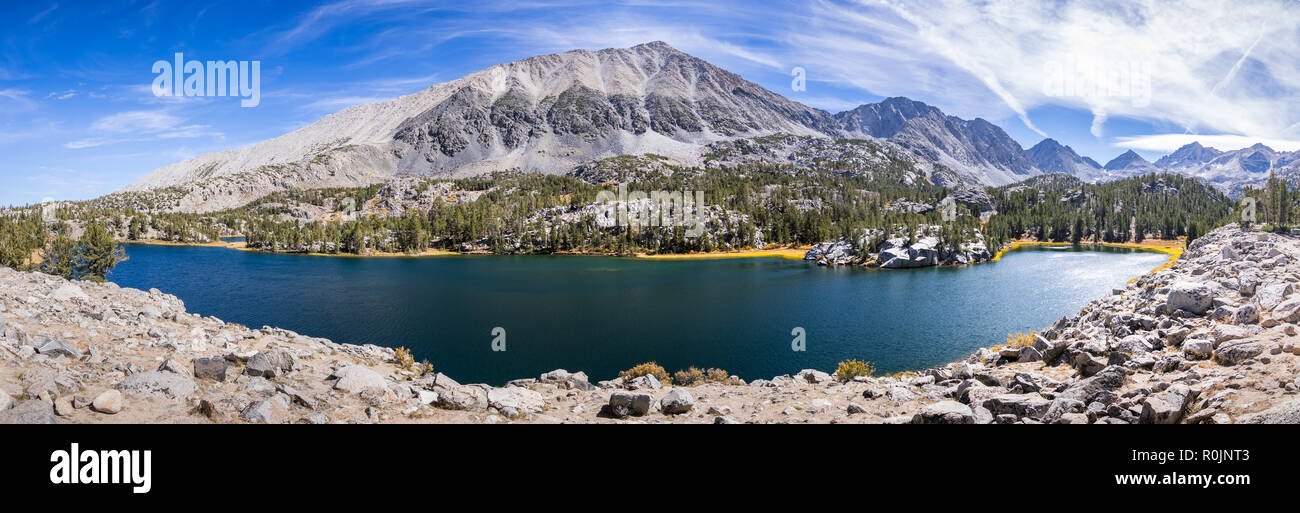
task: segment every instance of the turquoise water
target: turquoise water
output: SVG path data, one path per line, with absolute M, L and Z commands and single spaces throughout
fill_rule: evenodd
M 255 327 L 272 325 L 341 342 L 405 346 L 460 382 L 501 383 L 559 368 L 586 371 L 594 380 L 607 379 L 640 362 L 655 360 L 671 372 L 688 366 L 724 368 L 747 379 L 768 378 L 810 367 L 831 371 L 839 360 L 857 358 L 871 361 L 884 373 L 948 363 L 1004 339 L 1007 332 L 1038 330 L 1163 262 L 1166 255 L 1121 249 L 1038 248 L 1012 251 L 999 262 L 962 268 L 882 270 L 819 267 L 799 261 L 772 258 L 699 261 L 640 261 L 605 257 L 501 256 L 359 259 L 266 254 L 216 248 L 127 245 L 128 257 L 109 277 L 120 285 L 145 289 L 155 287 L 184 299 L 189 311 Z M 492 351 L 495 327 L 504 328 L 506 352 Z M 796 326 L 804 329 L 806 351 L 791 351 Z

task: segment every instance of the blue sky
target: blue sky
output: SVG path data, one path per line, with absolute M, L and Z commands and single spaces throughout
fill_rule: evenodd
M 85 199 L 112 192 L 156 168 L 203 153 L 232 148 L 278 136 L 347 106 L 393 98 L 505 61 L 577 48 L 624 47 L 659 39 L 805 104 L 836 112 L 888 96 L 909 96 L 965 118 L 983 117 L 1001 125 L 1026 148 L 1048 135 L 1103 163 L 1131 147 L 1151 160 L 1193 139 L 1227 150 L 1263 141 L 1279 149 L 1300 150 L 1300 7 L 1295 1 L 1049 1 L 863 0 L 663 2 L 342 0 L 333 2 L 112 0 L 93 2 L 5 2 L 0 14 L 0 204 L 24 204 L 49 199 Z M 154 97 L 152 63 L 170 59 L 180 51 L 190 60 L 261 60 L 261 104 L 242 109 L 238 98 Z M 792 91 L 790 71 L 797 66 L 807 70 L 807 91 Z M 1105 79 L 1110 86 L 1085 89 Z

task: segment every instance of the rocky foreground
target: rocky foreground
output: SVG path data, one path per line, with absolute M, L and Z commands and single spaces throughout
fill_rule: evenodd
M 253 329 L 185 312 L 183 302 L 169 295 L 0 269 L 0 423 L 97 423 L 210 422 L 233 423 L 627 423 L 1299 423 L 1300 340 L 1295 333 L 1300 314 L 1300 238 L 1241 231 L 1231 225 L 1197 239 L 1173 268 L 1155 272 L 1055 323 L 1021 347 L 984 348 L 963 362 L 900 376 L 844 379 L 816 370 L 746 383 L 736 377 L 697 386 L 664 386 L 651 376 L 591 383 L 583 373 L 558 370 L 498 387 L 458 383 L 446 376 L 411 366 L 390 348 L 342 344 L 272 328 Z

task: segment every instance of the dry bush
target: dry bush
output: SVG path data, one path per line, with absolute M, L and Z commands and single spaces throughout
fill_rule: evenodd
M 619 377 L 627 379 L 632 379 L 643 376 L 650 375 L 655 377 L 661 384 L 668 384 L 672 382 L 672 379 L 664 368 L 655 362 L 647 362 L 635 366 L 630 369 L 620 372 Z
M 711 368 L 704 370 L 692 366 L 685 370 L 680 370 L 673 374 L 673 382 L 682 386 L 693 386 L 708 383 L 731 383 L 731 374 L 724 370 L 715 368 Z
M 395 364 L 399 367 L 405 370 L 415 370 L 415 360 L 409 349 L 404 347 L 400 347 L 395 350 L 393 359 Z
M 855 360 L 847 360 L 839 362 L 841 364 L 836 366 L 835 371 L 836 378 L 843 382 L 852 381 L 860 375 L 864 377 L 869 377 L 876 374 L 876 365 L 869 361 Z
M 851 381 L 853 378 L 861 376 L 871 376 L 875 374 L 876 369 L 873 363 L 855 359 L 850 359 L 839 363 L 835 372 L 836 377 L 841 381 Z
M 1035 345 L 1036 337 L 1036 331 L 1029 333 L 1025 333 L 1021 332 L 1008 334 L 1005 345 L 1012 348 L 1032 347 Z

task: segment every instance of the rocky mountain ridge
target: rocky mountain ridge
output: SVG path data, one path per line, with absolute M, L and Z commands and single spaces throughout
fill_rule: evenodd
M 1300 187 L 1300 152 L 1278 152 L 1261 145 L 1225 152 L 1192 143 L 1151 164 L 1131 150 L 1102 165 L 1049 138 L 1026 151 L 1001 128 L 982 119 L 960 119 L 919 101 L 895 97 L 835 114 L 802 105 L 659 41 L 622 49 L 577 50 L 500 64 L 392 101 L 350 107 L 288 134 L 249 146 L 206 155 L 160 168 L 104 201 L 130 204 L 131 208 L 172 212 L 212 212 L 239 207 L 276 191 L 363 186 L 409 176 L 466 177 L 507 169 L 559 174 L 610 156 L 658 154 L 679 165 L 701 165 L 715 152 L 715 145 L 778 134 L 838 141 L 857 139 L 881 146 L 883 154 L 906 154 L 927 181 L 946 187 L 1007 185 L 1042 173 L 1065 172 L 1092 183 L 1169 170 L 1196 177 L 1235 197 L 1247 186 L 1259 186 L 1273 170 Z M 880 159 L 851 159 L 839 165 L 862 175 L 879 172 Z
M 1039 173 L 1032 161 L 1025 157 L 1023 148 L 1001 128 L 983 119 L 965 120 L 945 114 L 937 108 L 907 98 L 893 97 L 874 104 L 867 104 L 835 115 L 849 136 L 886 139 L 908 149 L 924 160 L 947 167 L 959 175 L 964 183 L 986 185 L 1001 185 L 1015 182 Z
M 1196 178 L 1215 187 L 1232 197 L 1239 197 L 1245 187 L 1263 188 L 1271 172 L 1288 181 L 1290 188 L 1300 187 L 1300 151 L 1293 152 L 1277 151 L 1261 143 L 1242 149 L 1225 151 L 1192 142 L 1151 163 L 1130 149 L 1101 166 L 1091 159 L 1079 156 L 1067 147 L 1062 147 L 1052 139 L 1046 139 L 1025 153 L 1043 173 L 1062 172 L 1071 174 L 1089 182 L 1102 182 L 1159 172 L 1173 172 Z
M 937 108 L 904 98 L 892 98 L 835 115 L 800 104 L 659 41 L 624 49 L 576 50 L 497 65 L 392 101 L 350 107 L 286 135 L 245 147 L 206 155 L 160 168 L 123 190 L 127 193 L 168 190 L 180 198 L 167 207 L 178 211 L 207 212 L 236 207 L 277 190 L 365 185 L 407 175 L 461 177 L 512 169 L 558 174 L 584 163 L 611 156 L 652 153 L 689 166 L 699 162 L 709 143 L 772 134 L 877 140 L 891 147 L 904 149 L 929 166 L 946 166 L 952 179 L 967 185 L 1002 185 L 1038 173 L 1018 144 L 998 126 L 981 119 L 967 120 L 945 115 Z

